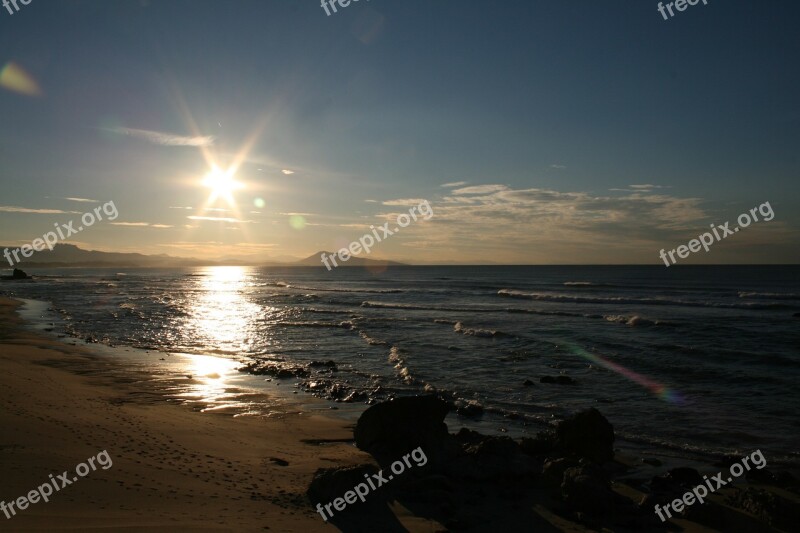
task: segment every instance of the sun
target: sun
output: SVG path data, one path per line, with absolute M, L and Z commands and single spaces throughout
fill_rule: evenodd
M 217 167 L 213 167 L 203 180 L 202 184 L 212 190 L 208 202 L 209 206 L 218 198 L 223 198 L 231 207 L 235 204 L 233 193 L 237 190 L 244 188 L 243 184 L 235 180 L 234 175 L 234 169 L 222 170 Z

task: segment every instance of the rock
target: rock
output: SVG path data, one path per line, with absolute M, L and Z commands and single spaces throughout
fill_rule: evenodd
M 25 272 L 20 269 L 15 268 L 12 275 L 12 279 L 30 279 L 30 275 L 29 277 Z
M 747 512 L 757 517 L 768 525 L 788 531 L 795 530 L 800 522 L 800 507 L 783 497 L 760 488 L 748 487 L 727 498 L 726 502 Z
M 590 514 L 596 516 L 604 516 L 613 509 L 615 501 L 614 493 L 611 489 L 609 482 L 598 467 L 584 466 L 568 468 L 564 472 L 561 487 L 562 496 L 566 504 L 572 511 Z
M 520 444 L 522 452 L 532 456 L 548 454 L 554 450 L 556 444 L 555 433 L 550 431 L 538 432 L 534 438 L 522 438 Z
M 357 447 L 373 455 L 381 465 L 393 462 L 418 447 L 422 448 L 428 458 L 434 463 L 441 454 L 449 435 L 444 420 L 451 406 L 440 398 L 433 396 L 403 397 L 371 406 L 358 419 L 354 432 Z
M 338 367 L 335 361 L 330 360 L 328 361 L 313 361 L 306 366 L 309 368 L 326 368 L 333 372 L 338 371 Z
M 528 379 L 527 379 L 523 382 L 523 386 L 525 387 L 529 387 L 534 385 L 534 383 L 532 380 Z
M 563 482 L 565 470 L 580 466 L 577 460 L 569 458 L 557 458 L 544 462 L 540 482 L 543 486 L 551 488 L 560 488 Z
M 307 377 L 311 374 L 307 370 L 301 367 L 295 367 L 283 366 L 278 364 L 255 361 L 247 364 L 238 370 L 247 372 L 256 375 L 269 375 L 281 379 L 285 379 L 295 377 Z
M 346 491 L 351 490 L 358 484 L 364 481 L 365 477 L 377 473 L 378 469 L 372 465 L 360 465 L 353 467 L 331 468 L 318 469 L 315 473 L 308 491 L 309 496 L 313 502 L 323 501 L 326 503 L 334 499 L 343 495 Z
M 567 452 L 586 458 L 598 463 L 609 461 L 614 458 L 613 443 L 615 438 L 613 427 L 603 415 L 593 407 L 580 412 L 560 422 L 556 429 L 556 447 Z
M 662 462 L 659 460 L 655 458 L 642 458 L 641 461 L 643 464 L 647 464 L 649 465 L 659 467 L 657 466 L 662 466 Z
M 483 413 L 484 408 L 480 403 L 474 400 L 471 400 L 467 402 L 460 401 L 456 403 L 456 411 L 459 415 L 464 416 L 470 418 L 475 418 L 481 416 Z

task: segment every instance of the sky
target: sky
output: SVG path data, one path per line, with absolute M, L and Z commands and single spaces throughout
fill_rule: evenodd
M 708 230 L 768 202 L 775 218 L 756 222 L 680 263 L 800 263 L 800 118 L 799 3 L 787 1 L 701 1 L 665 21 L 654 1 L 535 0 L 492 2 L 441 0 L 359 0 L 328 14 L 318 0 L 34 0 L 0 12 L 0 245 L 20 246 L 73 219 L 77 228 L 83 213 L 113 202 L 119 216 L 103 219 L 64 240 L 87 249 L 243 261 L 287 260 L 345 247 L 369 232 L 426 200 L 433 211 L 375 245 L 368 257 L 420 264 L 663 264 L 658 251 L 675 249 Z

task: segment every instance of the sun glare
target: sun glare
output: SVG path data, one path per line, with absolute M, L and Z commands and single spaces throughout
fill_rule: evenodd
M 202 184 L 212 190 L 208 202 L 209 205 L 219 198 L 223 199 L 232 207 L 235 203 L 233 196 L 234 191 L 244 188 L 243 184 L 235 180 L 234 175 L 234 170 L 230 169 L 223 171 L 215 166 L 205 177 Z

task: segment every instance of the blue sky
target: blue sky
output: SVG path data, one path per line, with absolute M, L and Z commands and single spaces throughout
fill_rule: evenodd
M 271 259 L 340 248 L 426 198 L 435 217 L 416 222 L 374 249 L 371 256 L 415 262 L 584 263 L 659 263 L 658 250 L 672 248 L 769 200 L 776 217 L 754 225 L 684 263 L 799 262 L 798 222 L 800 39 L 795 29 L 800 7 L 792 2 L 702 2 L 664 21 L 655 2 L 359 0 L 327 17 L 317 0 L 210 1 L 35 0 L 12 15 L 0 8 L 0 63 L 7 83 L 0 74 L 0 244 L 19 246 L 99 204 L 66 198 L 116 202 L 119 218 L 94 225 L 69 241 L 87 248 L 213 258 Z M 201 183 L 214 164 L 224 171 L 232 167 L 244 187 L 209 204 L 210 189 Z M 24 76 L 36 83 L 39 93 L 17 89 L 8 81 Z

